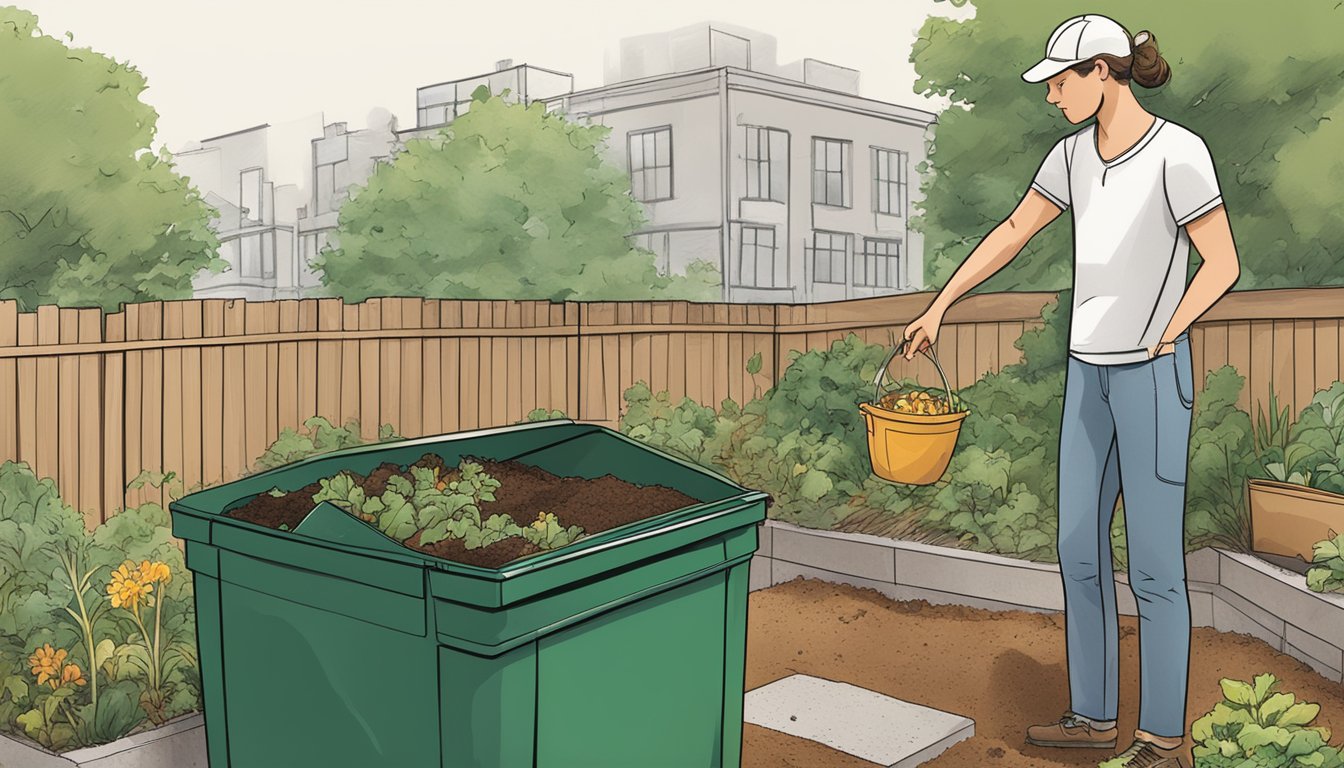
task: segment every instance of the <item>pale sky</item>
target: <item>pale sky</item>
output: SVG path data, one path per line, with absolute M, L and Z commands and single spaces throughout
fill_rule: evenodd
M 930 13 L 964 19 L 974 9 L 931 0 L 834 0 L 824 4 L 755 0 L 676 0 L 648 3 L 625 0 L 476 2 L 416 2 L 412 0 L 232 0 L 226 3 L 175 0 L 9 0 L 38 15 L 43 33 L 59 37 L 71 31 L 74 43 L 135 65 L 150 83 L 142 98 L 159 112 L 158 142 L 176 150 L 189 142 L 265 123 L 290 130 L 295 146 L 291 157 L 272 157 L 272 178 L 278 183 L 298 183 L 309 151 L 304 133 L 320 133 L 321 122 L 348 122 L 351 129 L 364 127 L 371 108 L 384 107 L 398 116 L 402 128 L 414 126 L 416 87 L 489 72 L 500 58 L 574 74 L 576 90 L 602 85 L 604 53 L 623 37 L 670 30 L 705 21 L 742 25 L 777 37 L 780 64 L 807 57 L 861 70 L 860 95 L 935 111 L 944 105 L 913 94 L 914 70 L 908 59 L 917 31 Z

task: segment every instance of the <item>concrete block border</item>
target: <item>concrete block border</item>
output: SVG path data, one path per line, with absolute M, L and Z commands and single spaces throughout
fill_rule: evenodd
M 801 576 L 873 589 L 899 600 L 923 599 L 936 604 L 956 604 L 993 610 L 1062 611 L 1063 587 L 1058 566 L 952 548 L 894 540 L 876 536 L 809 529 L 769 519 L 759 527 L 760 546 L 751 564 L 751 590 L 777 585 Z M 1305 577 L 1247 554 L 1207 548 L 1187 554 L 1186 569 L 1193 625 L 1254 636 L 1306 664 L 1331 681 L 1344 683 L 1344 594 L 1317 594 L 1306 588 Z M 1124 574 L 1116 574 L 1118 607 L 1122 615 L 1137 615 L 1136 604 Z
M 74 750 L 61 754 L 52 753 L 31 742 L 7 736 L 0 736 L 0 766 L 22 766 L 26 768 L 208 768 L 203 714 L 197 713 L 174 719 L 157 728 L 135 734 L 105 745 Z

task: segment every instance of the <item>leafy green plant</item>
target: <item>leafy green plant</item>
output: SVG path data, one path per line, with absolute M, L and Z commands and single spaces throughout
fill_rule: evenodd
M 524 420 L 517 423 L 524 423 L 549 420 L 552 419 L 562 419 L 567 418 L 563 411 L 557 409 L 549 410 L 542 408 L 537 408 L 528 413 Z
M 1336 382 L 1329 387 L 1316 392 L 1311 402 L 1304 407 L 1298 417 L 1286 431 L 1286 441 L 1272 445 L 1262 454 L 1264 472 L 1278 481 L 1303 485 L 1335 493 L 1344 494 L 1344 382 Z
M 448 538 L 461 539 L 468 550 L 483 547 L 510 537 L 523 537 L 543 550 L 570 544 L 584 533 L 579 526 L 561 527 L 553 514 L 542 512 L 534 523 L 527 527 L 518 526 L 510 515 L 500 514 L 483 517 L 480 505 L 495 500 L 494 492 L 500 487 L 499 481 L 487 474 L 479 463 L 463 460 L 457 467 L 441 477 L 437 468 L 410 467 L 411 480 L 395 474 L 389 478 L 385 492 L 376 497 L 368 497 L 353 475 L 346 471 L 320 481 L 320 491 L 312 497 L 314 504 L 329 501 L 376 527 L 391 538 L 404 542 L 418 534 L 421 545 L 433 544 Z
M 1225 698 L 1212 711 L 1195 721 L 1190 732 L 1196 744 L 1193 749 L 1197 768 L 1340 768 L 1344 763 L 1338 748 L 1328 745 L 1331 733 L 1326 728 L 1309 726 L 1319 714 L 1320 705 L 1297 701 L 1291 693 L 1275 692 L 1279 682 L 1273 675 L 1262 674 L 1249 683 L 1225 678 L 1219 681 Z
M 0 729 L 17 729 L 47 747 L 58 750 L 113 741 L 148 721 L 154 724 L 200 707 L 190 580 L 159 581 L 153 618 L 140 623 L 116 609 L 101 588 L 118 563 L 132 561 L 185 571 L 181 550 L 172 538 L 168 513 L 154 503 L 123 510 L 89 532 L 80 514 L 61 502 L 52 482 L 36 478 L 26 464 L 6 462 L 0 472 Z M 165 477 L 145 477 L 145 484 L 161 484 Z
M 1277 392 L 1271 378 L 1268 402 L 1269 416 L 1265 412 L 1266 404 L 1258 404 L 1254 436 L 1256 456 L 1262 458 L 1276 448 L 1281 455 L 1286 452 L 1289 439 L 1289 433 L 1294 423 L 1289 406 L 1285 405 L 1280 409 Z
M 316 455 L 364 444 L 359 421 L 351 418 L 343 427 L 336 426 L 324 417 L 315 416 L 305 420 L 302 430 L 286 428 L 280 435 L 255 462 L 254 471 L 258 472 L 278 467 Z M 392 425 L 384 424 L 379 429 L 377 443 L 399 439 Z
M 1313 567 L 1308 570 L 1306 580 L 1308 588 L 1317 592 L 1344 592 L 1344 534 L 1335 534 L 1331 532 L 1331 538 L 1317 543 L 1313 547 Z

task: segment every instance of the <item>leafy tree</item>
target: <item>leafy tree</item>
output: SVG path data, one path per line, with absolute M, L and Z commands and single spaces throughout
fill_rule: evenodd
M 411 295 L 446 298 L 597 300 L 673 297 L 707 300 L 716 296 L 717 274 L 708 280 L 699 265 L 688 278 L 658 275 L 652 252 L 632 247 L 629 236 L 645 223 L 643 208 L 630 194 L 629 178 L 622 170 L 603 161 L 601 153 L 609 127 L 573 123 L 560 114 L 548 114 L 542 104 L 510 104 L 481 87 L 474 93 L 470 111 L 434 136 L 410 140 L 392 162 L 379 166 L 365 186 L 340 208 L 335 246 L 319 256 L 315 265 L 328 291 L 352 302 L 379 295 Z
M 147 86 L 144 76 L 130 65 L 42 34 L 35 15 L 12 7 L 0 8 L 0 123 L 0 179 L 0 299 L 16 299 L 25 311 L 43 303 L 98 306 L 114 311 L 120 302 L 190 297 L 193 277 L 204 268 L 223 269 L 215 255 L 219 243 L 208 227 L 212 211 L 184 178 L 176 174 L 167 155 L 149 152 L 157 118 L 156 112 L 138 98 Z
M 1344 283 L 1344 219 L 1338 215 L 1338 192 L 1344 171 L 1344 52 L 1334 31 L 1344 26 L 1344 5 L 1325 2 L 1305 2 L 1288 13 L 1275 4 L 1242 2 L 1231 6 L 1209 0 L 1180 3 L 1136 0 L 1106 11 L 1132 31 L 1151 30 L 1172 69 L 1171 81 L 1155 91 L 1133 86 L 1144 108 L 1201 134 L 1211 149 L 1243 263 L 1239 289 Z M 1010 212 L 1023 195 L 1046 153 L 1058 138 L 1078 129 L 1044 101 L 1044 84 L 1024 84 L 1019 74 L 1040 58 L 1047 35 L 1060 21 L 1080 13 L 1075 3 L 1054 0 L 1029 3 L 980 0 L 974 18 L 962 22 L 932 16 L 923 27 L 911 55 L 919 76 L 915 91 L 948 96 L 957 105 L 943 112 L 930 146 L 920 226 L 926 234 L 926 276 L 932 285 L 942 285 L 981 238 Z M 981 286 L 982 291 L 1021 289 L 1057 290 L 1071 283 L 1071 222 L 1066 214 L 1040 234 L 1011 266 Z

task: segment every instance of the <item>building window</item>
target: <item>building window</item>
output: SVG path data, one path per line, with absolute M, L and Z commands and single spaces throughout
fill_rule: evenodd
M 631 177 L 632 193 L 636 199 L 647 202 L 670 199 L 673 195 L 672 184 L 672 151 L 670 126 L 629 133 L 628 139 L 628 159 Z
M 854 286 L 898 289 L 902 287 L 900 280 L 900 240 L 864 238 L 862 253 L 855 254 L 853 276 Z
M 242 218 L 259 223 L 263 221 L 262 200 L 262 189 L 263 183 L 262 168 L 243 170 L 240 174 L 240 194 L 239 198 Z
M 875 183 L 874 210 L 879 213 L 903 216 L 905 212 L 906 190 L 906 179 L 908 156 L 906 152 L 879 148 L 874 148 L 874 179 Z
M 788 266 L 776 243 L 774 227 L 748 226 L 741 227 L 739 250 L 732 277 L 734 287 L 759 288 L 789 288 Z
M 746 126 L 746 198 L 786 202 L 787 182 L 788 134 L 782 130 L 750 126 Z
M 813 138 L 813 203 L 842 207 L 849 207 L 850 201 L 847 172 L 850 158 L 850 142 L 830 139 Z
M 241 253 L 241 263 L 240 276 L 245 279 L 252 278 L 261 278 L 263 274 L 262 234 L 258 233 L 239 238 Z
M 847 234 L 823 232 L 814 232 L 812 244 L 810 248 L 812 264 L 812 279 L 814 283 L 822 283 L 843 285 L 845 281 L 844 269 L 849 236 Z

